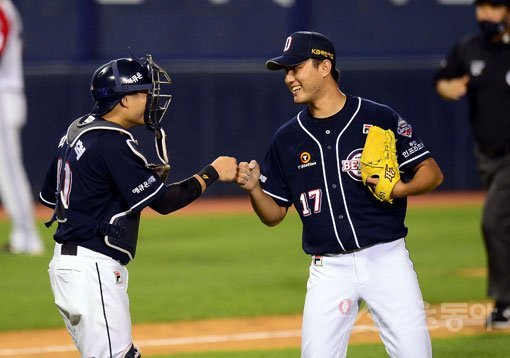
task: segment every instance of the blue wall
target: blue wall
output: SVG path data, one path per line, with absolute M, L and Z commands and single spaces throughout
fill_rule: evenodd
M 461 35 L 475 28 L 473 7 L 465 5 L 440 5 L 447 0 L 404 0 L 405 5 L 397 6 L 403 0 L 288 0 L 295 4 L 289 8 L 278 5 L 278 0 L 226 0 L 225 5 L 215 5 L 213 0 L 145 0 L 139 5 L 102 5 L 92 0 L 15 0 L 25 20 L 26 56 L 28 60 L 63 61 L 103 60 L 107 58 L 125 55 L 128 45 L 137 51 L 151 50 L 155 56 L 180 60 L 187 59 L 254 58 L 271 56 L 282 49 L 284 40 L 288 33 L 297 30 L 310 29 L 325 33 L 336 45 L 339 55 L 360 57 L 373 56 L 379 57 L 426 56 L 441 54 Z
M 390 105 L 410 121 L 432 151 L 447 176 L 442 190 L 479 189 L 478 177 L 472 162 L 472 141 L 468 125 L 465 102 L 447 103 L 439 99 L 433 89 L 432 78 L 441 58 L 453 43 L 467 32 L 476 31 L 473 7 L 469 5 L 441 5 L 441 1 L 425 0 L 394 1 L 378 0 L 325 0 L 315 1 L 295 0 L 290 7 L 280 6 L 281 0 L 230 0 L 220 6 L 209 0 L 146 0 L 137 5 L 103 5 L 91 0 L 17 0 L 24 22 L 26 87 L 29 104 L 29 121 L 24 131 L 24 156 L 35 193 L 39 188 L 50 157 L 58 140 L 72 119 L 90 110 L 92 103 L 88 88 L 90 77 L 95 68 L 112 58 L 128 56 L 128 46 L 138 55 L 151 52 L 173 77 L 173 100 L 165 120 L 172 167 L 171 178 L 177 180 L 185 178 L 221 154 L 233 155 L 242 160 L 261 159 L 275 129 L 298 111 L 284 85 L 282 74 L 265 71 L 264 60 L 280 53 L 286 36 L 295 30 L 310 29 L 324 33 L 334 42 L 339 57 L 338 66 L 341 70 L 340 86 L 345 92 L 366 97 Z M 208 195 L 224 195 L 241 194 L 234 185 L 216 185 Z M 141 128 L 135 131 L 148 144 L 147 151 L 152 152 L 153 146 L 148 132 Z

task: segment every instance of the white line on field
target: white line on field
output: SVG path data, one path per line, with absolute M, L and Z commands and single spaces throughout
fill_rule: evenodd
M 198 336 L 192 337 L 168 338 L 141 340 L 135 342 L 141 347 L 153 347 L 174 346 L 195 344 L 216 343 L 270 339 L 301 337 L 301 330 L 282 330 L 280 331 L 271 331 L 251 332 L 235 334 L 215 335 Z M 28 348 L 12 348 L 0 349 L 0 357 L 20 356 L 67 352 L 76 350 L 75 345 L 55 345 L 51 346 L 47 346 Z M 378 331 L 373 325 L 358 325 L 353 328 L 353 333 L 372 331 Z M 481 325 L 479 320 L 462 320 L 462 326 L 477 326 Z M 446 324 L 439 324 L 439 322 L 446 323 L 444 320 L 438 320 L 437 326 L 446 327 Z
M 237 334 L 214 335 L 173 338 L 167 338 L 143 340 L 137 340 L 136 343 L 141 347 L 151 347 L 174 346 L 194 344 L 215 343 L 269 339 L 273 339 L 295 337 L 300 337 L 302 331 L 298 330 L 283 330 L 281 331 L 270 331 L 241 333 Z M 61 346 L 51 346 L 27 348 L 5 349 L 0 349 L 0 356 L 4 357 L 20 355 L 34 355 L 46 353 L 52 353 L 72 351 L 76 350 L 75 346 L 71 345 L 63 345 Z
M 266 339 L 284 338 L 295 337 L 300 337 L 301 333 L 301 330 L 285 330 L 283 331 L 250 332 L 248 333 L 233 334 L 204 336 L 194 337 L 170 338 L 156 339 L 137 341 L 140 346 L 168 346 L 192 344 L 229 342 L 232 341 L 242 341 Z
M 34 355 L 50 353 L 58 353 L 63 352 L 76 351 L 76 347 L 73 345 L 62 345 L 60 346 L 46 346 L 40 347 L 26 348 L 0 349 L 0 356 L 4 356 L 6 357 L 10 356 L 27 355 Z

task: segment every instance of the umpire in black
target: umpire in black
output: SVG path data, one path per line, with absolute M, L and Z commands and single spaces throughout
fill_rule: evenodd
M 489 278 L 487 294 L 495 300 L 494 309 L 487 319 L 487 328 L 510 328 L 510 0 L 476 0 L 474 3 L 480 32 L 465 37 L 451 49 L 436 76 L 436 89 L 440 96 L 448 100 L 456 100 L 466 95 L 468 100 L 470 112 L 470 122 L 476 145 L 475 152 L 482 181 L 487 190 L 487 195 L 482 218 L 482 229 L 488 257 Z

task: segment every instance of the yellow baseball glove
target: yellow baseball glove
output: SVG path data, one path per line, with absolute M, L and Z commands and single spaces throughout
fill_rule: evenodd
M 369 130 L 367 136 L 360 160 L 360 169 L 363 183 L 367 185 L 372 194 L 380 201 L 392 203 L 391 193 L 395 185 L 400 179 L 396 151 L 396 140 L 394 134 L 390 129 L 386 130 L 376 126 L 372 126 Z M 370 177 L 378 177 L 379 179 L 376 185 L 368 185 L 367 180 Z

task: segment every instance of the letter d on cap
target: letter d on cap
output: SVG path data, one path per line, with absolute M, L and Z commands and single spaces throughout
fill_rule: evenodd
M 284 51 L 287 51 L 290 47 L 292 39 L 292 38 L 290 35 L 286 40 L 284 48 Z

